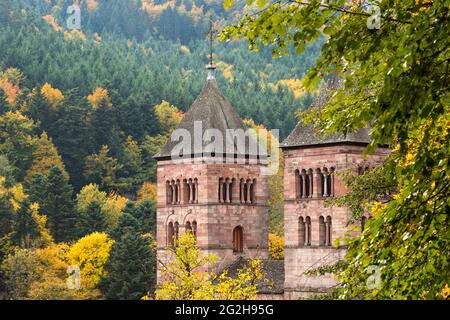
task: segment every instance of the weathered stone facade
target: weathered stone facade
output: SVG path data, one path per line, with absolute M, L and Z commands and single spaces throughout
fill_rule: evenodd
M 190 229 L 196 237 L 197 244 L 206 254 L 213 253 L 221 258 L 218 268 L 222 269 L 233 262 L 239 257 L 260 257 L 266 259 L 268 255 L 268 197 L 267 176 L 263 174 L 267 162 L 266 158 L 253 153 L 252 149 L 247 146 L 241 150 L 233 132 L 238 131 L 244 133 L 245 128 L 242 121 L 229 102 L 220 91 L 214 78 L 214 67 L 210 65 L 208 78 L 201 93 L 185 115 L 178 128 L 189 138 L 187 151 L 183 150 L 182 157 L 172 156 L 172 152 L 177 148 L 178 141 L 170 139 L 155 158 L 157 159 L 157 259 L 164 262 L 168 257 L 166 247 L 176 245 L 176 238 Z M 222 146 L 232 146 L 224 150 L 204 151 L 209 147 L 210 139 L 206 138 L 212 132 L 218 135 Z M 158 271 L 158 282 L 162 279 Z
M 346 251 L 345 236 L 349 229 L 349 212 L 347 208 L 325 206 L 325 200 L 344 195 L 347 191 L 339 174 L 349 169 L 361 174 L 383 161 L 389 151 L 381 147 L 373 155 L 363 156 L 363 152 L 368 143 L 368 130 L 362 130 L 346 135 L 318 136 L 310 126 L 305 126 L 300 123 L 281 145 L 284 153 L 284 208 L 285 254 L 284 267 L 277 262 L 268 260 L 268 177 L 264 174 L 268 160 L 251 153 L 249 148 L 240 149 L 233 145 L 232 153 L 221 154 L 230 161 L 217 161 L 217 155 L 196 149 L 197 145 L 204 148 L 206 141 L 189 142 L 191 152 L 183 159 L 173 160 L 172 151 L 176 146 L 176 141 L 169 141 L 157 157 L 157 258 L 163 262 L 170 258 L 167 254 L 167 247 L 176 245 L 176 238 L 190 229 L 196 237 L 198 246 L 207 254 L 214 253 L 221 258 L 218 269 L 232 268 L 243 263 L 241 257 L 261 257 L 274 285 L 275 290 L 261 287 L 259 299 L 295 299 L 326 292 L 336 284 L 331 275 L 313 276 L 307 275 L 308 271 L 343 258 Z M 201 122 L 201 138 L 210 128 L 220 133 L 222 137 L 229 138 L 228 129 L 244 129 L 242 121 L 218 88 L 212 72 L 214 68 L 210 65 L 210 75 L 201 93 L 178 126 L 193 137 L 197 126 Z M 328 90 L 334 90 L 343 83 L 332 77 L 316 101 L 320 104 L 327 100 Z M 242 163 L 236 158 L 247 159 Z M 158 282 L 161 276 L 158 269 Z
M 361 143 L 333 143 L 325 145 L 317 145 L 289 147 L 284 149 L 285 162 L 284 183 L 284 195 L 285 199 L 284 212 L 285 240 L 285 295 L 287 299 L 294 299 L 307 296 L 312 294 L 325 292 L 335 284 L 333 277 L 328 275 L 318 277 L 306 275 L 305 272 L 325 264 L 331 264 L 344 256 L 346 248 L 343 241 L 348 228 L 349 213 L 347 208 L 341 207 L 326 207 L 324 201 L 332 197 L 341 196 L 347 192 L 339 173 L 349 169 L 356 172 L 370 168 L 381 162 L 387 154 L 387 149 L 379 149 L 374 155 L 370 155 L 364 158 L 363 153 L 366 145 Z M 303 179 L 299 179 L 299 172 L 301 177 L 303 171 L 303 178 L 308 172 L 312 173 L 312 191 L 307 194 L 301 192 L 304 186 Z M 330 184 L 324 188 L 323 181 L 326 175 L 330 176 Z M 310 236 L 307 235 L 310 228 Z
M 157 172 L 158 183 L 157 188 L 157 233 L 158 259 L 163 259 L 165 249 L 170 243 L 168 227 L 171 222 L 174 226 L 178 222 L 180 235 L 185 232 L 187 223 L 196 224 L 195 232 L 198 246 L 206 253 L 213 252 L 221 258 L 220 268 L 232 263 L 238 256 L 259 257 L 267 258 L 268 236 L 268 201 L 267 177 L 261 174 L 261 169 L 265 164 L 202 163 L 200 159 L 177 162 L 170 160 L 159 161 Z M 185 179 L 197 179 L 197 188 L 198 197 L 195 203 L 190 203 L 182 198 L 179 203 L 173 204 L 167 200 L 166 190 L 168 181 L 179 181 L 182 187 Z M 253 203 L 242 203 L 240 197 L 240 179 L 255 181 L 255 188 Z M 220 202 L 219 197 L 219 179 L 229 179 L 231 190 L 230 197 Z M 237 227 L 242 227 L 242 252 L 234 249 L 233 231 Z M 185 191 L 181 188 L 181 195 Z

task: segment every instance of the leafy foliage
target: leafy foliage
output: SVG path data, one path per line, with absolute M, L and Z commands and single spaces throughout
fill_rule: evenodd
M 186 233 L 178 238 L 178 247 L 168 248 L 172 256 L 167 262 L 159 261 L 162 275 L 164 280 L 155 292 L 155 299 L 160 300 L 208 300 L 212 299 L 223 300 L 248 300 L 256 298 L 258 281 L 261 281 L 266 277 L 261 268 L 261 260 L 250 260 L 244 269 L 239 270 L 236 278 L 229 277 L 226 271 L 217 276 L 216 273 L 205 271 L 213 266 L 218 261 L 218 257 L 214 255 L 205 255 L 198 247 L 195 243 L 195 237 L 189 232 Z
M 365 12 L 364 2 L 335 0 L 323 4 L 318 1 L 280 1 L 270 2 L 262 0 L 257 3 L 263 9 L 255 15 L 246 15 L 239 23 L 224 30 L 221 39 L 242 38 L 249 41 L 251 48 L 257 49 L 262 45 L 271 45 L 275 55 L 286 54 L 291 46 L 300 54 L 307 44 L 324 34 L 328 37 L 316 66 L 309 71 L 304 84 L 311 86 L 326 74 L 334 73 L 345 79 L 343 88 L 334 93 L 324 107 L 302 114 L 306 122 L 313 123 L 323 133 L 338 132 L 347 133 L 370 124 L 371 142 L 369 152 L 379 145 L 395 146 L 391 160 L 375 172 L 382 173 L 382 185 L 377 185 L 369 178 L 365 179 L 374 190 L 358 189 L 359 183 L 353 184 L 355 192 L 340 200 L 342 204 L 349 204 L 354 212 L 369 210 L 372 216 L 363 234 L 351 242 L 346 258 L 349 264 L 340 275 L 341 284 L 339 291 L 339 298 L 376 298 L 381 299 L 426 298 L 431 299 L 440 298 L 449 278 L 448 267 L 449 227 L 450 195 L 449 172 L 449 93 L 448 88 L 449 40 L 447 32 L 450 22 L 448 1 L 377 1 L 381 16 L 380 28 L 369 28 L 371 13 Z M 381 286 L 375 289 L 367 287 L 366 282 L 371 276 L 366 270 L 371 265 L 379 266 L 382 278 Z M 377 200 L 391 186 L 398 187 L 398 191 L 388 198 L 386 205 Z M 227 1 L 227 6 L 232 5 L 234 1 Z

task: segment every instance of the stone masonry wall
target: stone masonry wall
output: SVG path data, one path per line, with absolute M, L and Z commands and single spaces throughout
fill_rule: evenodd
M 180 226 L 179 235 L 184 234 L 186 222 L 197 222 L 197 244 L 206 254 L 213 253 L 221 257 L 218 268 L 223 268 L 240 256 L 254 257 L 259 256 L 267 259 L 268 253 L 268 200 L 267 177 L 261 175 L 262 164 L 210 163 L 193 162 L 189 160 L 174 162 L 170 160 L 158 161 L 157 174 L 157 252 L 159 260 L 163 261 L 168 260 L 165 249 L 168 244 L 168 238 L 167 227 L 170 222 L 178 222 Z M 166 181 L 175 180 L 194 179 L 198 180 L 198 202 L 194 203 L 167 204 L 166 195 Z M 241 204 L 239 198 L 239 181 L 241 179 L 256 179 L 255 196 L 255 204 Z M 220 203 L 218 195 L 219 178 L 235 179 L 231 203 Z M 240 225 L 243 229 L 243 238 L 244 248 L 243 253 L 233 253 L 233 229 Z M 158 271 L 158 281 L 162 280 Z
M 379 149 L 374 155 L 370 155 L 364 160 L 363 155 L 364 146 L 350 145 L 335 145 L 333 146 L 321 146 L 306 148 L 284 149 L 285 163 L 284 192 L 285 203 L 284 209 L 285 243 L 285 295 L 287 299 L 295 299 L 315 293 L 325 292 L 336 284 L 331 274 L 319 277 L 306 276 L 305 272 L 325 264 L 331 264 L 345 255 L 345 245 L 343 239 L 348 227 L 348 209 L 341 207 L 326 207 L 324 203 L 325 198 L 319 194 L 317 187 L 317 179 L 313 179 L 312 197 L 298 199 L 296 192 L 296 182 L 295 171 L 304 169 L 313 171 L 334 168 L 334 181 L 332 190 L 335 196 L 344 195 L 347 191 L 338 173 L 348 169 L 357 170 L 358 166 L 363 168 L 372 167 L 383 160 L 388 153 L 388 149 Z M 319 217 L 331 217 L 331 246 L 324 246 L 319 243 Z M 300 246 L 300 240 L 299 221 L 300 217 L 311 219 L 311 245 Z

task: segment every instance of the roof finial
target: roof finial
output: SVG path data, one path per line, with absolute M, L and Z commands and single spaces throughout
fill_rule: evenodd
M 209 32 L 210 38 L 210 47 L 209 64 L 207 67 L 208 71 L 208 75 L 207 80 L 211 80 L 215 79 L 215 70 L 216 68 L 213 63 L 213 31 L 214 33 L 213 27 L 213 23 L 211 19 L 210 21 L 210 28 Z

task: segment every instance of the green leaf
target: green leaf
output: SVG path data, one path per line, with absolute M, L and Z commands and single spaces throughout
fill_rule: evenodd
M 234 4 L 234 0 L 224 0 L 224 4 L 223 5 L 225 10 L 227 10 L 231 8 Z

